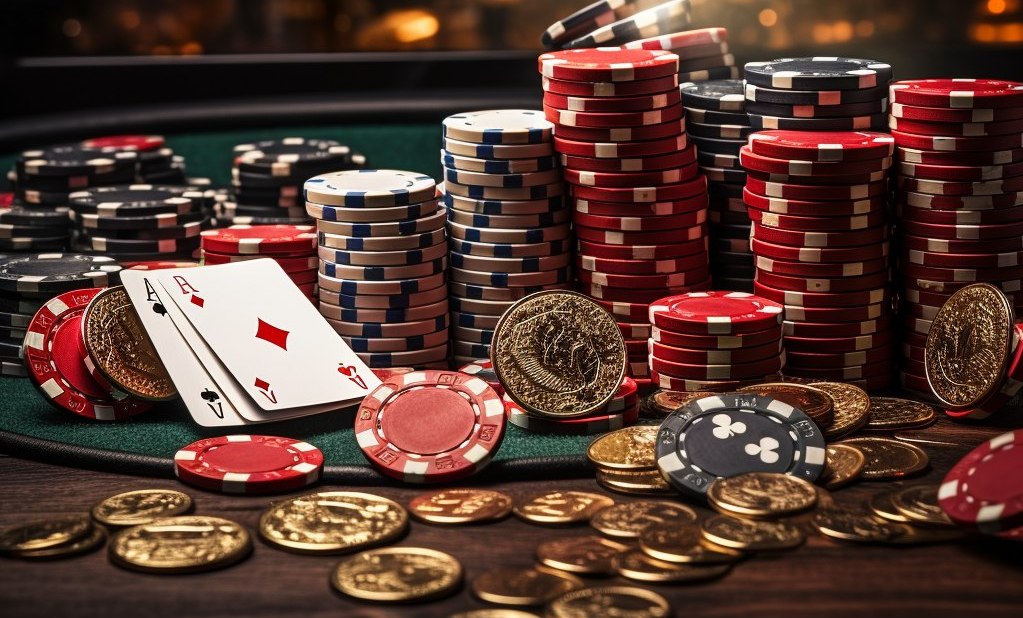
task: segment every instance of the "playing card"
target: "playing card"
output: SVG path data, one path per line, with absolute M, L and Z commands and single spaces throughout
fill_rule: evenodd
M 262 259 L 200 268 L 159 271 L 152 273 L 194 329 L 254 402 L 262 409 L 272 411 L 328 404 L 338 407 L 359 401 L 381 383 L 326 321 L 273 260 Z

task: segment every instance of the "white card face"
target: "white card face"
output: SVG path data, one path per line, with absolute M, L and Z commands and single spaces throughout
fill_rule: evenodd
M 182 314 L 259 408 L 269 411 L 328 404 L 336 408 L 359 401 L 381 382 L 347 345 L 273 260 L 262 259 L 230 264 L 152 272 Z

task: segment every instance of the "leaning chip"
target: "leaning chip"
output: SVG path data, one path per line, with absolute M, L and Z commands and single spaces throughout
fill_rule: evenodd
M 968 454 L 951 469 L 944 479 L 939 489 L 938 496 L 940 506 L 953 522 L 985 532 L 995 532 L 1009 530 L 1023 526 L 1023 492 L 1018 481 L 1018 472 L 1023 461 L 1023 431 L 1018 430 L 1005 433 L 983 443 Z
M 237 494 L 262 494 L 294 490 L 308 485 L 318 480 L 322 472 L 324 458 L 321 451 L 308 443 L 289 438 L 259 435 L 231 435 L 199 440 L 179 450 L 174 456 L 174 470 L 177 477 L 186 483 L 205 489 Z

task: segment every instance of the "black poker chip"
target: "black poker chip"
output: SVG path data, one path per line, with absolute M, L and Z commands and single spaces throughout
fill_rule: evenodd
M 182 214 L 174 213 L 168 213 L 148 216 L 130 217 L 110 217 L 97 214 L 84 213 L 80 214 L 72 211 L 71 217 L 80 228 L 87 231 L 91 230 L 114 231 L 140 231 L 174 228 L 192 223 L 203 222 L 205 215 L 202 211 L 196 211 Z
M 113 240 L 141 240 L 152 241 L 174 239 L 181 239 L 197 237 L 204 228 L 201 220 L 189 223 L 174 226 L 137 230 L 92 230 L 88 229 L 82 230 L 85 235 L 90 234 Z
M 726 112 L 702 109 L 691 107 L 685 107 L 686 120 L 699 123 L 708 124 L 717 124 L 748 125 L 748 118 L 745 112 Z
M 20 294 L 60 293 L 77 289 L 95 287 L 106 287 L 118 284 L 121 267 L 113 259 L 108 257 L 73 254 L 52 253 L 14 256 L 8 256 L 0 262 L 0 290 Z
M 56 208 L 40 207 L 27 208 L 16 204 L 8 208 L 0 208 L 0 224 L 53 228 L 60 229 L 66 228 L 70 225 L 69 210 L 65 207 Z
M 887 112 L 888 103 L 886 97 L 869 102 L 828 105 L 800 105 L 771 103 L 747 102 L 746 111 L 751 114 L 783 117 L 824 118 L 837 118 L 863 116 Z
M 757 131 L 764 130 L 826 131 L 866 131 L 875 130 L 884 131 L 887 124 L 886 114 L 877 114 L 865 116 L 842 118 L 788 118 L 755 114 L 749 114 L 751 126 Z
M 188 238 L 157 240 L 118 239 L 81 234 L 78 238 L 79 245 L 92 251 L 101 252 L 114 256 L 125 253 L 138 254 L 164 255 L 186 253 L 198 249 L 200 244 L 200 237 L 196 236 Z
M 38 149 L 28 150 L 21 153 L 16 161 L 16 167 L 19 177 L 65 177 L 86 175 L 99 177 L 129 170 L 134 170 L 138 160 L 138 153 L 133 151 L 109 152 L 103 149 L 86 147 L 79 144 L 68 144 Z
M 298 137 L 289 137 L 277 140 L 270 140 L 236 145 L 234 149 L 235 160 L 234 165 L 239 171 L 280 175 L 298 175 L 308 170 L 335 169 L 331 166 L 351 165 L 353 153 L 349 147 L 333 140 L 319 139 L 309 139 Z
M 759 86 L 748 83 L 745 87 L 745 95 L 747 102 L 756 102 L 793 105 L 814 105 L 818 106 L 833 105 L 840 105 L 872 102 L 888 98 L 888 89 L 887 85 L 856 90 L 813 91 L 785 90 Z
M 755 85 L 788 90 L 855 90 L 873 88 L 886 84 L 892 79 L 893 73 L 891 65 L 876 60 L 834 57 L 808 57 L 806 58 L 786 58 L 763 62 L 750 62 L 745 65 L 744 75 L 747 82 Z
M 66 234 L 61 236 L 31 237 L 20 237 L 0 239 L 0 251 L 15 252 L 43 252 L 62 251 L 66 250 L 70 235 Z
M 738 155 L 719 154 L 700 150 L 697 155 L 697 161 L 702 166 L 706 166 L 731 169 L 741 169 Z
M 698 151 L 703 151 L 721 154 L 727 154 L 737 156 L 742 146 L 746 145 L 746 140 L 742 139 L 724 139 L 693 136 L 688 137 L 696 146 Z
M 742 113 L 745 109 L 745 103 L 743 81 L 736 79 L 727 79 L 684 83 L 679 86 L 684 107 L 725 112 Z
M 6 224 L 0 223 L 0 240 L 7 240 L 17 238 L 51 238 L 66 237 L 67 233 L 66 226 L 62 227 L 46 227 L 26 225 Z
M 213 194 L 209 189 L 197 186 L 186 186 L 138 184 L 107 187 L 95 187 L 73 193 L 69 197 L 69 206 L 77 214 L 97 214 L 108 217 L 141 217 L 172 213 L 181 215 L 201 209 L 212 202 Z
M 687 122 L 687 133 L 692 136 L 697 137 L 703 137 L 717 139 L 744 139 L 753 131 L 752 127 L 747 124 L 743 125 L 717 124 L 706 124 L 695 122 Z

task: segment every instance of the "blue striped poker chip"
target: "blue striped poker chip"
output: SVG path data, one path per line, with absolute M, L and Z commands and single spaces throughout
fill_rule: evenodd
M 826 463 L 826 444 L 822 433 L 815 423 L 801 410 L 779 400 L 755 394 L 737 393 L 723 393 L 693 401 L 670 414 L 660 425 L 656 447 L 657 464 L 662 474 L 680 491 L 700 497 L 705 496 L 708 487 L 716 478 L 726 478 L 750 472 L 768 472 L 790 474 L 813 483 L 819 477 Z
M 534 275 L 534 273 L 513 273 L 491 272 L 487 278 L 487 285 L 491 287 L 503 288 L 522 287 L 519 281 L 523 276 Z M 542 271 L 550 274 L 542 278 L 547 282 L 543 285 L 549 285 L 567 282 L 571 274 L 571 268 L 565 267 L 550 271 Z
M 446 219 L 446 208 L 438 208 L 424 217 L 407 220 L 368 222 L 330 221 L 322 220 L 317 223 L 318 230 L 328 234 L 350 237 L 364 238 L 406 236 L 431 233 L 444 228 Z M 364 209 L 356 212 L 365 213 Z
M 446 168 L 444 172 L 445 181 L 467 185 L 475 185 L 499 188 L 521 188 L 529 186 L 541 186 L 562 181 L 562 174 L 560 170 L 549 170 L 533 172 L 500 174 L 496 173 L 468 171 Z
M 517 215 L 538 214 L 563 210 L 567 205 L 566 198 L 564 194 L 537 200 L 483 200 L 446 193 L 441 197 L 441 202 L 450 210 L 490 215 Z
M 369 266 L 362 263 L 367 258 L 383 258 L 385 253 L 391 264 L 380 264 L 382 260 L 377 259 L 377 265 L 386 267 L 390 266 L 413 265 L 439 259 L 448 253 L 442 237 L 440 242 L 423 249 L 395 250 L 388 251 L 372 248 L 367 250 L 345 249 L 337 249 L 321 245 L 318 249 L 318 257 L 328 263 L 346 266 Z
M 572 244 L 566 239 L 546 242 L 527 244 L 517 244 L 485 243 L 449 238 L 449 246 L 452 252 L 479 257 L 513 258 L 522 257 L 545 257 L 569 251 Z
M 444 119 L 442 123 L 443 137 L 472 143 L 508 145 L 513 144 L 533 144 L 551 142 L 554 128 L 554 124 L 546 118 L 544 111 L 520 109 L 499 109 L 455 114 Z
M 514 144 L 510 145 L 494 144 L 482 144 L 446 138 L 443 141 L 443 147 L 450 153 L 482 159 L 522 159 L 554 156 L 553 142 L 544 142 L 533 144 Z
M 446 238 L 446 231 L 442 228 L 428 232 L 409 234 L 402 236 L 350 236 L 333 234 L 321 231 L 318 232 L 318 243 L 321 247 L 337 250 L 360 251 L 390 251 L 424 249 L 443 242 Z
M 563 195 L 565 187 L 564 182 L 557 182 L 549 184 L 526 187 L 491 187 L 471 184 L 467 185 L 448 180 L 445 184 L 445 191 L 473 199 L 482 200 L 540 200 Z
M 461 341 L 453 341 L 453 353 L 459 356 L 489 357 L 490 353 L 490 348 L 489 344 L 479 344 Z
M 332 222 L 369 224 L 383 222 L 397 222 L 402 221 L 411 223 L 416 220 L 432 215 L 438 210 L 439 202 L 432 200 L 422 203 L 382 208 L 350 208 L 330 206 L 307 202 L 305 212 L 317 219 Z
M 501 316 L 496 316 L 478 315 L 456 311 L 452 311 L 451 314 L 452 325 L 460 327 L 487 330 L 491 330 L 495 328 Z
M 455 326 L 451 328 L 451 335 L 452 339 L 457 340 L 488 345 L 492 343 L 494 332 L 492 329 L 479 329 L 467 327 Z
M 395 338 L 402 327 L 409 323 L 362 323 L 360 324 L 350 324 L 349 329 L 355 328 L 358 332 L 350 337 L 371 339 L 390 338 Z M 449 316 L 445 314 L 429 320 L 423 320 L 417 321 L 411 324 L 419 325 L 432 322 L 433 326 L 431 333 L 433 333 L 447 329 L 449 325 Z
M 444 272 L 447 267 L 447 258 L 443 257 L 431 261 L 402 266 L 349 266 L 320 260 L 320 271 L 323 275 L 336 279 L 355 279 L 372 282 L 398 280 L 407 277 L 425 277 Z
M 515 259 L 516 272 L 525 273 L 539 272 L 546 269 L 541 257 L 524 257 L 520 258 L 514 257 L 505 259 Z M 466 255 L 452 250 L 448 253 L 450 266 L 472 270 L 477 270 L 466 264 Z M 472 258 L 478 256 L 468 256 Z
M 558 168 L 557 157 L 549 156 L 520 159 L 507 159 L 503 160 L 491 159 L 484 159 L 459 155 L 441 150 L 441 161 L 443 166 L 449 170 L 456 170 L 480 173 L 498 174 L 502 175 L 509 174 L 518 174 L 552 170 Z
M 374 280 L 364 281 L 337 278 L 326 276 L 321 273 L 318 283 L 321 290 L 325 289 L 349 296 L 370 295 L 374 296 L 383 294 L 394 295 L 408 295 L 433 289 L 437 287 L 433 276 L 408 279 L 378 281 Z M 435 277 L 443 280 L 442 276 Z
M 345 337 L 344 340 L 354 353 L 364 353 L 397 352 L 420 350 L 441 345 L 447 341 L 448 336 L 446 332 L 439 331 L 428 335 L 420 335 L 404 337 L 379 338 L 373 337 Z
M 320 288 L 319 295 L 321 301 L 337 306 L 342 309 L 369 310 L 394 309 L 403 309 L 436 303 L 447 297 L 447 288 L 443 287 L 418 292 L 383 295 L 359 295 L 334 292 Z
M 399 170 L 373 169 L 361 169 L 326 173 L 306 180 L 303 189 L 305 200 L 323 205 L 357 208 L 390 207 L 408 205 L 425 202 L 434 198 L 436 194 L 436 184 L 433 178 L 419 173 Z
M 534 215 L 519 215 L 531 218 L 532 227 L 547 227 L 564 223 L 568 220 L 561 213 L 550 212 Z M 473 227 L 486 228 L 494 228 L 501 227 L 501 221 L 492 220 L 492 217 L 498 217 L 503 215 L 495 215 L 475 214 L 469 215 L 464 213 L 462 214 L 469 217 L 469 221 L 460 218 L 461 225 L 468 225 Z M 449 213 L 449 219 L 454 217 L 454 213 Z
M 629 0 L 598 0 L 559 20 L 547 28 L 541 36 L 541 44 L 548 48 L 555 48 L 577 36 L 591 31 L 635 12 L 635 5 Z
M 446 314 L 449 308 L 448 302 L 444 300 L 430 305 L 381 309 L 347 308 L 331 305 L 325 302 L 320 303 L 320 311 L 324 316 L 337 321 L 353 323 L 364 323 L 375 322 L 384 323 L 411 322 L 429 319 Z

